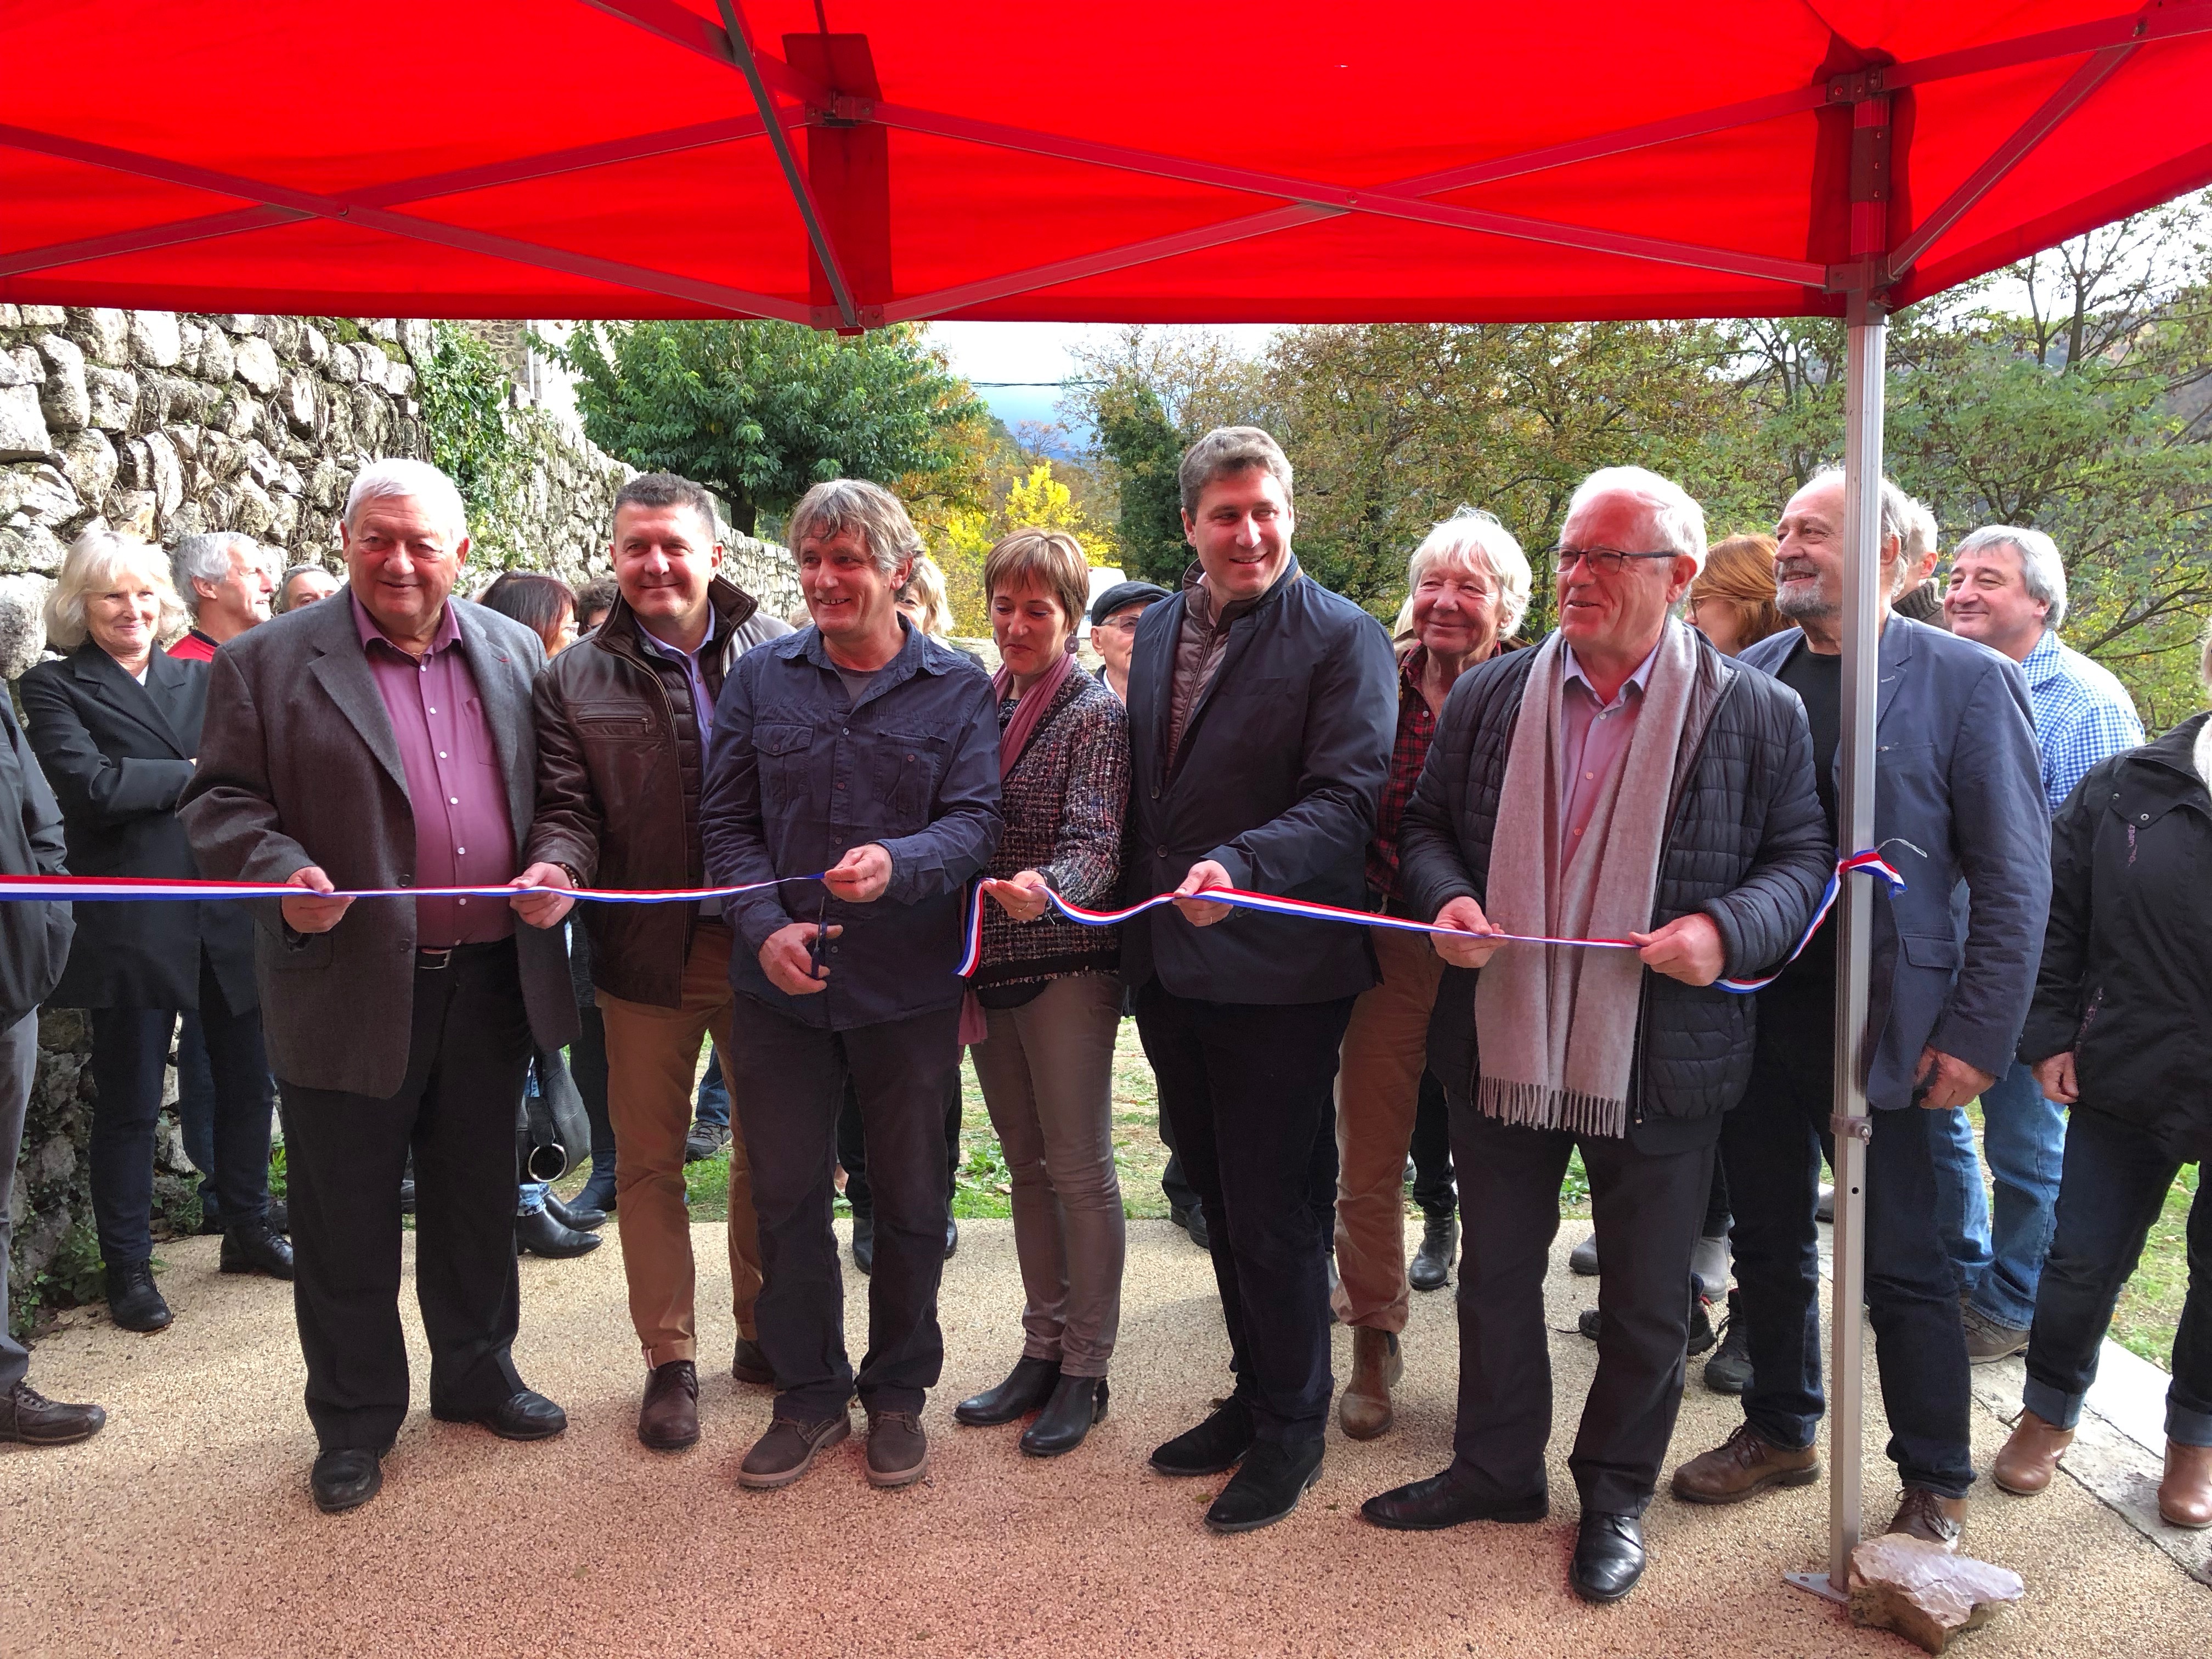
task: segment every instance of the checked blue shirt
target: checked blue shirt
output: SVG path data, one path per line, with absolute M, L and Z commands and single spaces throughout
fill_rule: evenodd
M 2049 808 L 2054 816 L 2083 776 L 2098 763 L 2144 743 L 2144 735 L 2132 701 L 2124 686 L 2107 669 L 2060 643 L 2055 633 L 2047 629 L 2021 665 L 2029 687 L 2041 764 L 2042 781 Z

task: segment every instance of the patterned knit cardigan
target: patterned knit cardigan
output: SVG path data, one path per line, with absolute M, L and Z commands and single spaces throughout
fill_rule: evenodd
M 988 873 L 1004 880 L 1027 868 L 1038 871 L 1055 891 L 1076 905 L 1096 906 L 1114 895 L 1118 882 L 1130 763 L 1124 707 L 1102 683 L 1077 667 L 1060 690 L 1002 787 L 1003 831 Z M 1119 929 L 1083 927 L 1049 913 L 1033 922 L 1018 922 L 987 900 L 981 963 L 974 981 L 979 988 L 1030 983 L 1079 973 L 1112 970 L 1119 965 Z M 1009 697 L 1000 708 L 1002 732 L 1018 703 Z

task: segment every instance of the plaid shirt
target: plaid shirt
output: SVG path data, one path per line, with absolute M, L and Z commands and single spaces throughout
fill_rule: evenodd
M 1437 719 L 1421 692 L 1421 680 L 1426 660 L 1425 648 L 1416 644 L 1402 662 L 1399 690 L 1400 711 L 1386 782 L 1380 799 L 1375 837 L 1367 849 L 1366 877 L 1369 888 L 1386 913 L 1398 900 L 1399 860 L 1397 843 L 1403 816 L 1413 795 L 1437 728 Z
M 2107 669 L 2062 644 L 2053 631 L 2046 630 L 2021 666 L 2029 687 L 2041 764 L 2042 782 L 2050 810 L 2055 815 L 2084 775 L 2098 763 L 2144 743 L 2144 735 L 2128 691 Z

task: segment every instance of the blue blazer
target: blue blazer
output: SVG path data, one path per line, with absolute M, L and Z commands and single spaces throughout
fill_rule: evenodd
M 1892 613 L 1879 641 L 1875 839 L 1908 884 L 1902 895 L 1881 894 L 1875 907 L 1867 1053 L 1861 1059 L 1869 1103 L 1879 1109 L 1909 1105 L 1920 1053 L 1928 1045 L 2001 1078 L 2010 1067 L 2033 991 L 2050 898 L 2049 823 L 2027 684 L 2016 663 L 1983 646 Z M 1794 628 L 1747 647 L 1738 663 L 1773 674 L 1786 663 L 1804 636 Z M 1964 933 L 1954 919 L 1954 898 L 1963 902 Z M 1840 754 L 1822 760 L 1840 772 Z

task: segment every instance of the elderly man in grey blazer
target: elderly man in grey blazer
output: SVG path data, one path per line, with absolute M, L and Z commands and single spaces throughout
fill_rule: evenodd
M 558 896 L 342 899 L 334 890 L 570 885 L 557 866 L 520 866 L 536 797 L 531 684 L 546 659 L 536 634 L 489 611 L 449 597 L 470 549 L 461 501 L 448 478 L 424 463 L 392 459 L 365 467 L 350 487 L 342 531 L 349 592 L 244 634 L 218 655 L 196 772 L 180 807 L 200 866 L 210 878 L 295 885 L 300 896 L 258 904 L 257 967 L 270 1064 L 282 1085 L 307 1406 L 321 1448 L 311 1476 L 314 1501 L 328 1513 L 367 1503 L 381 1486 L 380 1461 L 409 1409 L 409 1372 L 397 1303 L 401 1277 L 398 1189 L 411 1146 L 416 1189 L 416 1288 L 431 1351 L 430 1410 L 441 1420 L 477 1422 L 507 1439 L 544 1439 L 567 1425 L 561 1408 L 523 1386 L 510 1354 L 520 1304 L 512 1220 L 517 1182 L 515 1115 L 532 1045 L 557 1049 L 575 1033 L 575 1006 L 561 936 L 544 931 L 567 902 Z
M 1958 1112 L 2009 1068 L 2035 984 L 2050 895 L 2048 821 L 2027 685 L 2016 663 L 1989 648 L 1890 612 L 1913 503 L 1887 479 L 1881 483 L 1881 622 L 1879 649 L 1875 838 L 1908 885 L 1875 903 L 1869 1017 L 1863 1048 L 1872 1125 L 1868 1152 L 1866 1290 L 1902 1501 L 1887 1529 L 1955 1548 L 1974 1476 L 1970 1454 L 1968 1362 L 1955 1273 L 1940 1237 L 1936 1164 L 1950 1145 L 1941 1115 Z M 1687 1501 L 1724 1504 L 1820 1477 L 1814 1439 L 1823 1408 L 1814 1212 L 1821 1150 L 1829 1149 L 1838 929 L 1827 922 L 1758 1000 L 1757 1040 L 1750 1087 L 1723 1127 L 1722 1155 L 1733 1208 L 1735 1265 L 1753 1372 L 1742 1424 L 1724 1444 L 1680 1467 L 1672 1490 Z M 1817 474 L 1787 504 L 1778 526 L 1778 607 L 1799 626 L 1752 646 L 1737 659 L 1797 691 L 1810 717 L 1820 791 L 1832 836 L 1838 825 L 1844 482 L 1834 469 Z

